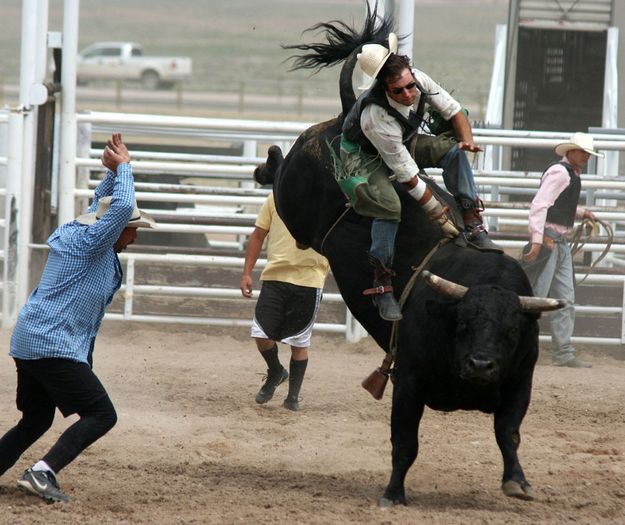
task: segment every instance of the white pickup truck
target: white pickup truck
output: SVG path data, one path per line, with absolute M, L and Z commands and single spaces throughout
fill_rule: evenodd
M 172 85 L 190 79 L 192 67 L 192 58 L 184 57 L 162 57 L 144 56 L 142 45 L 132 42 L 97 42 L 85 48 L 78 54 L 77 67 L 77 80 L 79 84 L 85 84 L 90 81 L 103 79 L 108 80 L 131 80 L 140 81 L 145 89 L 155 89 Z

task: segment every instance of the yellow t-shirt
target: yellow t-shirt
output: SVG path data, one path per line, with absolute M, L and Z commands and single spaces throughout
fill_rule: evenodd
M 270 194 L 262 206 L 255 223 L 256 226 L 269 232 L 266 238 L 267 254 L 267 263 L 259 278 L 264 281 L 273 280 L 287 282 L 297 285 L 318 288 L 323 288 L 329 269 L 329 265 L 327 259 L 310 248 L 303 250 L 297 248 L 295 241 L 279 216 L 276 210 L 273 194 Z

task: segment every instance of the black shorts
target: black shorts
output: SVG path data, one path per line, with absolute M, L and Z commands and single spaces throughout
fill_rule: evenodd
M 30 360 L 14 359 L 17 367 L 17 388 L 16 403 L 18 410 L 23 412 L 49 408 L 52 405 L 56 406 L 65 417 L 75 413 L 79 413 L 90 405 L 108 395 L 103 385 L 87 364 L 66 359 L 52 358 Z
M 296 285 L 279 281 L 263 281 L 260 294 L 255 309 L 255 321 L 270 340 L 281 341 L 311 330 L 315 320 L 321 297 L 321 290 L 317 288 Z

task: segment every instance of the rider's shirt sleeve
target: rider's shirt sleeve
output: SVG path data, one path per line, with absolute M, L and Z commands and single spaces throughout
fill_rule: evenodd
M 396 175 L 398 182 L 407 182 L 418 173 L 419 169 L 415 161 L 410 155 L 402 140 L 402 129 L 399 123 L 382 107 L 371 103 L 363 111 L 361 117 L 361 128 L 364 134 L 374 146 L 387 166 Z

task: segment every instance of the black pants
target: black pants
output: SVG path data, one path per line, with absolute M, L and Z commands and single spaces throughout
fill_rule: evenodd
M 52 424 L 57 406 L 65 417 L 75 413 L 81 418 L 66 430 L 46 455 L 42 459 L 57 473 L 77 457 L 81 452 L 111 429 L 117 421 L 117 415 L 108 394 L 99 380 L 87 364 L 61 359 L 16 360 L 17 374 L 17 407 L 22 413 L 22 419 L 0 439 L 0 475 L 13 466 L 22 454 L 46 432 Z

